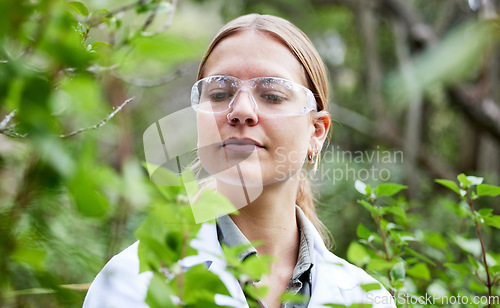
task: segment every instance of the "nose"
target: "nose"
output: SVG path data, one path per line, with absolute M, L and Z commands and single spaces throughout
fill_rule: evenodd
M 258 123 L 257 109 L 257 105 L 250 91 L 244 90 L 240 90 L 235 96 L 229 105 L 230 111 L 227 116 L 228 122 L 232 125 L 236 125 L 239 121 L 239 123 L 244 124 L 254 125 Z

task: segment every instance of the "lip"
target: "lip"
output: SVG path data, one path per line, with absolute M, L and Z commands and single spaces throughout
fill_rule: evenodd
M 235 145 L 246 146 L 251 145 L 256 146 L 260 148 L 263 148 L 262 144 L 250 138 L 241 138 L 231 137 L 233 138 L 229 138 L 223 141 L 222 146 L 224 147 L 228 145 Z
M 260 143 L 252 139 L 248 138 L 229 138 L 224 140 L 222 144 L 222 148 L 228 153 L 241 154 L 248 155 L 256 151 L 260 150 L 264 148 Z

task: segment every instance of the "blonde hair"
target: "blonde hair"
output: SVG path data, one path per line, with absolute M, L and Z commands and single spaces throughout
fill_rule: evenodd
M 318 111 L 327 110 L 328 100 L 328 80 L 325 66 L 317 51 L 307 36 L 299 29 L 288 21 L 282 18 L 269 15 L 249 14 L 237 18 L 228 23 L 219 31 L 211 42 L 204 55 L 200 64 L 198 72 L 198 80 L 204 78 L 204 71 L 206 62 L 212 52 L 219 42 L 233 34 L 249 30 L 261 31 L 278 39 L 286 45 L 297 59 L 304 69 L 307 79 L 308 87 L 313 93 L 316 99 Z M 328 230 L 320 220 L 317 215 L 311 188 L 306 176 L 300 171 L 299 186 L 296 199 L 297 204 L 317 229 L 321 235 L 324 242 L 330 248 L 331 245 L 330 234 Z

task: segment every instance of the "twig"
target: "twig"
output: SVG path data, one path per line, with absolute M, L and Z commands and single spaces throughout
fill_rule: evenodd
M 5 117 L 0 124 L 0 133 L 9 137 L 14 138 L 24 138 L 28 135 L 15 132 L 11 129 L 17 125 L 13 124 L 9 126 L 7 126 L 10 121 L 14 116 L 17 111 L 18 110 L 14 110 L 9 114 L 5 116 Z
M 2 132 L 6 130 L 7 129 L 7 125 L 13 117 L 17 111 L 18 110 L 13 110 L 12 112 L 5 116 L 5 117 L 0 124 L 0 132 Z
M 385 233 L 382 228 L 381 226 L 380 219 L 382 219 L 378 216 L 376 216 L 375 219 L 375 221 L 378 227 L 379 233 L 381 234 L 384 250 L 386 256 L 385 259 L 386 260 L 388 261 L 391 260 L 391 257 L 390 257 L 387 245 L 387 239 Z
M 157 14 L 161 1 L 157 1 L 155 4 L 153 11 L 151 13 L 146 20 L 142 28 L 142 31 L 146 31 L 147 28 L 151 25 L 155 18 Z
M 133 97 L 126 100 L 111 113 L 103 120 L 97 124 L 93 126 L 85 128 L 82 128 L 67 134 L 61 135 L 60 134 L 60 138 L 67 138 L 72 137 L 78 134 L 88 130 L 94 130 L 100 128 L 116 115 L 119 111 L 135 98 L 136 97 Z
M 489 267 L 487 263 L 485 247 L 482 238 L 479 225 L 477 221 L 473 202 L 470 195 L 470 190 L 468 190 L 467 193 L 467 198 L 466 202 L 467 202 L 471 209 L 476 230 L 478 238 L 479 239 L 482 251 L 483 260 L 485 268 L 486 276 L 487 280 L 486 281 L 487 283 L 485 284 L 488 289 L 488 298 L 492 298 L 492 288 L 493 284 L 492 284 L 489 272 Z M 488 308 L 490 308 L 492 303 L 488 303 Z
M 173 18 L 175 14 L 178 0 L 171 0 L 171 4 L 172 8 L 168 17 L 163 25 L 158 31 L 150 33 L 148 32 L 144 32 L 148 25 L 149 26 L 156 14 L 157 7 L 156 7 L 154 12 L 153 13 L 148 19 L 145 24 L 143 28 L 143 32 L 141 34 L 144 36 L 150 36 L 161 33 L 167 30 L 171 25 Z
M 376 248 L 378 247 L 374 247 L 376 246 L 372 244 L 374 243 L 368 242 L 367 241 L 368 246 L 373 250 L 376 255 L 382 259 L 386 259 L 382 253 L 380 253 L 379 249 Z
M 89 28 L 91 28 L 101 24 L 107 19 L 105 18 L 109 18 L 119 13 L 135 8 L 137 5 L 144 4 L 143 1 L 139 1 L 141 2 L 135 2 L 118 8 L 111 11 L 107 14 L 103 16 L 100 16 L 100 18 L 93 22 L 92 18 L 89 22 Z

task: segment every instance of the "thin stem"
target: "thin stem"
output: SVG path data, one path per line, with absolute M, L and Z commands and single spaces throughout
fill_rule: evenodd
M 180 302 L 182 303 L 183 285 L 183 270 L 182 267 L 178 276 L 177 287 L 178 285 L 178 294 Z M 183 233 L 183 243 L 180 260 L 182 260 L 185 258 L 187 246 L 189 245 L 188 240 L 188 233 L 189 232 L 185 231 Z
M 369 247 L 374 251 L 376 255 L 380 257 L 381 259 L 385 259 L 384 255 L 380 253 L 380 250 L 375 247 L 371 242 L 367 242 Z
M 476 219 L 475 211 L 474 208 L 474 204 L 470 196 L 470 190 L 467 190 L 467 202 L 469 205 L 471 209 L 475 226 L 477 235 L 481 245 L 483 260 L 485 268 L 487 281 L 488 294 L 490 299 L 492 296 L 492 283 L 490 277 L 488 264 L 487 263 L 485 246 L 484 245 L 480 231 L 480 227 Z M 488 308 L 490 308 L 492 303 L 488 303 Z
M 373 217 L 377 225 L 378 229 L 379 232 L 382 238 L 383 245 L 386 257 L 384 259 L 388 261 L 390 260 L 389 252 L 388 250 L 387 243 L 387 239 L 385 233 L 382 228 L 381 225 L 380 220 L 381 222 L 381 217 L 377 215 Z M 371 206 L 375 206 L 374 201 L 370 201 L 370 203 L 373 205 Z
M 111 113 L 103 120 L 97 124 L 93 126 L 85 128 L 82 128 L 67 134 L 60 135 L 60 138 L 67 138 L 72 137 L 78 134 L 88 130 L 94 130 L 100 128 L 116 115 L 122 108 L 133 100 L 134 100 L 134 97 L 133 97 L 126 100 Z

